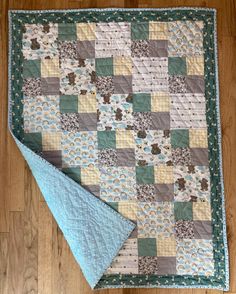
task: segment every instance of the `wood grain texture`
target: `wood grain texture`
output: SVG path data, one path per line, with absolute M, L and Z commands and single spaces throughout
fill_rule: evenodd
M 0 3 L 0 67 L 1 71 L 0 80 L 0 185 L 0 294 L 87 294 L 94 293 L 90 289 L 71 253 L 69 248 L 51 214 L 22 156 L 21 156 L 7 130 L 7 13 L 9 9 L 51 9 L 113 7 L 164 7 L 189 6 L 216 7 L 218 12 L 218 37 L 219 59 L 220 97 L 223 143 L 223 164 L 225 183 L 227 222 L 230 257 L 230 294 L 236 294 L 236 180 L 236 130 L 236 11 L 236 4 L 235 0 L 129 0 L 97 1 L 85 0 L 3 0 Z M 194 289 L 114 289 L 95 291 L 99 294 L 219 294 L 223 291 Z

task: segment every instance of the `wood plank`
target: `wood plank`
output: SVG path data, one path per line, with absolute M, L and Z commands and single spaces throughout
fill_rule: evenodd
M 3 294 L 7 294 L 8 292 L 8 285 L 7 281 L 8 277 L 8 264 L 9 246 L 9 233 L 0 233 L 0 275 L 0 293 Z
M 38 293 L 41 294 L 47 293 L 48 294 L 53 294 L 52 291 L 52 216 L 45 202 L 39 202 L 39 217 L 38 240 Z
M 36 181 L 32 178 L 30 170 L 27 167 L 25 170 L 25 179 L 24 181 L 25 185 L 24 189 L 25 193 L 24 198 L 25 205 L 24 214 L 24 270 L 23 268 L 24 276 L 24 280 L 23 293 L 38 293 L 38 195 L 37 197 L 38 187 L 36 190 Z
M 9 269 L 8 280 L 8 293 L 12 294 L 16 294 L 23 293 L 24 277 L 23 279 L 24 257 L 24 217 L 23 212 L 10 212 L 10 223 L 9 244 L 8 265 Z
M 0 82 L 0 90 L 2 97 L 0 100 L 0 142 L 1 146 L 0 151 L 0 208 L 0 232 L 9 232 L 9 218 L 8 199 L 9 193 L 7 185 L 7 156 L 6 158 L 7 150 L 7 90 L 6 86 L 7 82 L 7 74 L 6 76 L 7 68 L 7 62 L 6 58 L 7 50 L 7 33 L 6 29 L 7 11 L 7 4 L 5 0 L 0 2 L 0 24 L 1 22 L 0 31 L 0 65 L 1 71 L 5 73 L 4 75 L 1 75 Z

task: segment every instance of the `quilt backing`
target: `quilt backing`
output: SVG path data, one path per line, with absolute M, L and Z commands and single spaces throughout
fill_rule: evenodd
M 217 264 L 216 252 L 225 247 L 216 242 L 223 240 L 223 229 L 218 241 L 214 224 L 216 213 L 212 203 L 221 197 L 220 184 L 213 176 L 218 170 L 212 166 L 211 160 L 219 161 L 213 150 L 218 147 L 216 132 L 209 127 L 216 124 L 215 81 L 208 80 L 215 74 L 213 65 L 216 59 L 207 50 L 215 50 L 212 38 L 214 20 L 212 11 L 141 11 L 115 11 L 87 12 L 87 18 L 68 11 L 64 19 L 42 14 L 32 21 L 30 16 L 21 23 L 22 89 L 21 128 L 17 130 L 24 144 L 122 215 L 132 221 L 136 227 L 105 272 L 99 286 L 136 286 L 140 284 L 148 286 L 169 285 L 168 278 L 195 286 L 202 278 L 206 285 L 221 283 L 225 276 L 224 265 Z

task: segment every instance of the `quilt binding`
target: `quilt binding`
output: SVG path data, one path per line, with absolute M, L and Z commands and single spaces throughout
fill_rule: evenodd
M 212 11 L 214 14 L 214 46 L 215 68 L 216 95 L 217 131 L 218 138 L 219 158 L 218 156 L 219 162 L 220 168 L 219 168 L 221 183 L 222 223 L 223 227 L 223 240 L 224 246 L 225 268 L 225 287 L 219 286 L 195 285 L 191 287 L 191 285 L 179 285 L 175 284 L 174 287 L 171 285 L 142 285 L 141 288 L 194 288 L 215 289 L 229 291 L 229 261 L 228 246 L 226 228 L 226 218 L 225 205 L 224 184 L 223 169 L 222 150 L 222 135 L 221 128 L 220 105 L 219 86 L 218 63 L 217 26 L 217 10 L 214 8 L 188 7 L 172 7 L 170 8 L 100 8 L 78 9 L 65 9 L 57 10 L 59 9 L 45 10 L 8 10 L 9 23 L 8 34 L 9 38 L 8 43 L 8 128 L 15 141 L 23 145 L 15 136 L 11 128 L 12 126 L 12 114 L 11 87 L 11 62 L 12 40 L 12 22 L 11 13 L 23 13 L 28 14 L 57 12 L 61 13 L 82 11 L 164 11 L 185 10 Z M 102 286 L 98 289 L 105 288 L 140 288 L 140 286 L 131 285 L 119 285 Z M 50 165 L 47 161 L 43 160 L 46 164 Z

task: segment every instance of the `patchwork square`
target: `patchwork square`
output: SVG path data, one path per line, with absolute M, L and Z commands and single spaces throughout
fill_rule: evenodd
M 175 130 L 171 130 L 171 144 L 172 148 L 188 148 L 189 146 L 189 130 L 187 129 L 173 129 Z
M 154 112 L 169 112 L 170 110 L 170 98 L 168 93 L 162 92 L 158 92 L 156 93 L 152 93 L 151 98 L 151 111 Z
M 42 133 L 40 132 L 31 132 L 33 133 L 27 132 L 29 133 L 24 133 L 24 141 L 23 141 L 25 145 L 33 151 L 36 152 L 41 152 L 42 150 Z
M 124 274 L 138 274 L 138 257 L 137 238 L 133 238 L 125 241 L 124 244 L 119 252 L 119 255 L 114 258 L 112 263 L 110 267 L 106 270 L 105 274 L 117 274 L 115 273 Z
M 135 166 L 135 150 L 131 148 L 123 148 L 119 149 L 115 149 L 117 150 L 117 165 L 120 166 Z
M 181 220 L 191 220 L 193 219 L 192 206 L 192 202 L 175 202 L 174 205 L 174 209 L 175 219 L 176 221 Z
M 171 166 L 167 166 L 163 164 L 161 164 L 159 165 L 154 167 L 155 183 L 160 184 L 170 184 L 174 182 L 173 167 Z
M 81 167 L 81 184 L 84 185 L 98 185 L 99 183 L 99 177 L 100 179 L 99 173 L 99 169 L 97 167 L 93 166 L 88 166 L 84 167 Z
M 128 94 L 132 92 L 132 76 L 124 75 L 117 75 L 113 77 L 114 89 L 114 93 L 117 94 Z
M 130 56 L 131 40 L 131 32 L 130 23 L 126 22 L 111 22 L 107 23 L 103 22 L 96 23 L 96 30 L 95 34 L 96 38 L 95 46 L 96 50 L 96 58 L 102 57 L 123 56 Z
M 25 97 L 33 98 L 34 97 L 40 96 L 42 95 L 41 84 L 42 86 L 41 79 L 39 78 L 26 78 L 28 79 L 23 79 L 23 82 L 22 91 Z
M 77 48 L 78 58 L 84 59 L 95 58 L 95 41 L 90 41 L 86 40 L 84 41 L 78 41 L 77 44 Z
M 203 21 L 173 21 L 168 23 L 168 39 L 169 41 L 168 46 L 168 50 L 169 56 L 177 57 L 188 56 L 203 55 Z
M 182 57 L 169 57 L 168 60 L 168 71 L 169 75 L 186 75 L 187 73 L 186 62 L 186 58 Z
M 42 95 L 48 96 L 51 95 L 59 95 L 60 93 L 60 79 L 57 77 L 48 77 L 44 78 L 41 78 L 41 89 Z
M 193 222 L 194 238 L 196 239 L 200 239 L 211 240 L 212 238 L 212 225 L 211 221 L 206 221 L 198 220 L 200 221 L 195 221 Z
M 151 110 L 151 98 L 150 94 L 145 93 L 141 93 L 139 94 L 133 94 L 133 111 L 138 112 L 150 112 Z
M 58 26 L 58 36 L 59 40 L 76 40 L 77 37 L 76 32 L 76 25 L 73 23 L 59 23 Z
M 187 66 L 187 75 L 204 75 L 204 57 L 202 56 L 191 56 L 186 58 Z
M 135 57 L 132 58 L 133 62 L 132 79 L 132 88 L 133 92 L 143 92 L 147 93 L 158 92 L 168 92 L 168 58 L 162 57 L 141 57 L 139 58 Z
M 168 55 L 168 41 L 162 40 L 149 40 L 149 56 L 152 57 L 167 57 Z
M 135 173 L 135 169 L 132 167 L 100 167 L 100 188 L 101 186 L 100 195 L 101 199 L 108 202 L 129 201 L 134 201 L 136 198 L 136 190 Z
M 98 131 L 106 130 L 107 131 L 121 129 L 126 129 L 131 130 L 133 125 L 133 107 L 129 100 L 129 94 L 114 94 L 110 96 L 98 97 Z
M 24 60 L 23 63 L 23 78 L 40 78 L 41 74 L 41 61 L 40 59 L 37 59 L 33 60 Z
M 138 238 L 138 250 L 139 256 L 155 256 L 157 255 L 156 245 L 156 238 Z
M 154 183 L 154 170 L 153 166 L 136 166 L 136 177 L 137 183 L 142 184 L 150 184 Z
M 98 156 L 98 161 L 100 166 L 117 166 L 118 164 L 118 158 L 117 151 L 114 149 L 103 149 L 99 151 Z
M 88 131 L 90 132 L 74 132 L 62 131 L 62 146 L 65 146 L 62 150 L 62 158 L 64 167 L 92 166 L 97 164 L 98 155 L 97 152 L 97 144 L 98 146 L 96 132 Z
M 59 66 L 59 59 L 57 58 L 53 58 L 51 59 L 41 59 L 41 76 L 45 78 L 50 77 L 60 77 Z
M 171 119 L 171 128 L 206 128 L 206 116 L 205 114 L 206 110 L 205 99 L 204 95 L 200 94 L 176 94 L 171 96 L 171 107 L 170 111 Z
M 149 26 L 148 22 L 144 22 L 138 23 L 134 22 L 132 23 L 131 24 L 131 38 L 134 40 L 143 40 L 148 39 L 149 33 Z
M 128 56 L 115 56 L 113 59 L 113 64 L 114 68 L 113 71 L 114 75 L 122 76 L 131 75 L 132 75 L 132 59 Z
M 122 214 L 125 217 L 132 220 L 136 220 L 137 218 L 137 203 L 135 202 L 124 201 L 120 201 L 118 204 L 118 212 Z
M 134 131 L 130 130 L 126 130 L 118 129 L 116 131 L 116 147 L 119 148 L 134 148 L 135 146 Z
M 78 59 L 77 48 L 77 41 L 74 40 L 70 41 L 63 41 L 59 40 L 58 42 L 58 46 L 59 60 L 60 62 L 64 62 L 65 59 L 71 59 L 76 60 Z
M 212 241 L 210 240 L 204 240 L 186 239 L 188 240 L 182 239 L 177 241 L 177 263 L 176 267 L 177 271 L 177 274 L 182 275 L 203 275 L 210 276 L 214 274 L 213 248 Z M 201 248 L 201 250 L 198 249 Z
M 57 150 L 61 150 L 61 132 L 42 132 L 42 147 L 43 151 Z
M 96 73 L 99 76 L 112 76 L 113 74 L 113 58 L 109 57 L 110 58 L 97 58 L 95 59 Z
M 166 22 L 162 22 L 150 21 L 149 24 L 149 39 L 152 40 L 168 40 L 168 23 Z
M 207 129 L 190 129 L 189 132 L 189 144 L 190 148 L 207 148 L 208 146 L 208 140 L 207 133 Z
M 74 95 L 64 95 L 60 96 L 60 112 L 63 113 L 74 113 L 78 112 L 78 96 Z
M 171 150 L 170 139 L 167 135 L 166 137 L 164 132 L 160 130 L 159 131 L 155 131 L 149 130 L 151 131 L 147 131 L 144 133 L 138 132 L 136 135 L 135 140 L 136 146 L 135 150 L 136 160 L 142 162 L 144 162 L 148 165 L 157 165 L 161 163 L 166 163 L 170 161 L 171 159 Z
M 87 59 L 79 61 L 74 60 L 70 59 L 65 59 L 65 61 L 61 63 L 61 67 L 60 74 L 61 72 L 60 86 L 60 90 L 61 94 L 68 95 L 77 95 L 83 93 L 94 93 L 96 90 L 94 77 L 95 69 L 95 64 L 94 59 Z
M 82 41 L 89 40 L 95 40 L 95 37 L 96 23 L 78 23 L 77 22 L 76 27 L 77 40 Z
M 210 179 L 209 168 L 206 166 L 196 166 L 190 165 L 192 166 L 174 166 L 174 183 L 175 181 L 174 187 L 175 201 L 209 201 L 210 195 Z
M 158 257 L 156 256 L 140 256 L 138 259 L 138 264 L 139 274 L 149 275 L 150 274 L 154 275 L 158 273 Z
M 79 95 L 78 100 L 78 112 L 81 113 L 97 113 L 97 101 L 96 94 L 87 94 L 83 95 Z
M 48 151 L 43 151 L 41 154 L 42 158 L 43 158 L 47 161 L 49 162 L 57 168 L 60 168 L 61 170 L 62 164 L 62 159 L 61 150 L 50 150 Z
M 175 238 L 158 238 L 157 241 L 157 256 L 176 256 L 176 242 Z
M 41 132 L 39 131 L 55 132 L 60 130 L 60 119 L 59 100 L 59 96 L 38 96 L 36 97 L 24 97 L 23 113 L 24 117 L 24 130 L 26 133 Z
M 177 220 L 175 223 L 175 230 L 176 238 L 181 239 L 193 239 L 194 237 L 194 222 L 191 220 Z M 185 216 L 186 218 L 187 213 L 185 213 L 183 217 Z
M 190 151 L 191 157 L 191 161 L 193 165 L 194 165 L 201 166 L 199 165 L 207 166 L 209 165 L 208 156 L 208 149 L 206 148 L 191 148 Z
M 98 143 L 98 147 L 99 149 L 112 148 L 116 149 L 116 138 L 115 131 L 98 131 L 97 133 Z
M 23 28 L 24 28 L 22 40 L 22 52 L 25 59 L 30 60 L 38 59 L 48 57 L 52 57 L 57 56 L 58 26 L 58 24 L 54 23 L 43 24 L 45 25 L 37 24 L 24 24 Z
M 64 173 L 75 181 L 79 183 L 80 185 L 81 181 L 81 168 L 79 167 L 72 167 L 68 168 L 63 168 L 62 171 Z
M 79 114 L 77 113 L 61 113 L 60 120 L 61 124 L 61 128 L 63 131 L 78 132 L 81 130 L 80 123 Z
M 194 202 L 193 205 L 193 219 L 195 220 L 210 221 L 211 219 L 211 207 L 209 202 L 207 201 L 203 201 L 199 202 Z
M 137 219 L 138 227 L 138 238 L 159 238 L 174 237 L 174 220 L 173 203 L 167 202 L 149 202 L 151 203 L 143 202 L 139 202 L 138 205 Z M 155 249 L 156 251 L 156 246 Z
M 82 131 L 93 131 L 97 130 L 97 113 L 79 113 L 78 116 L 79 125 L 79 129 Z

